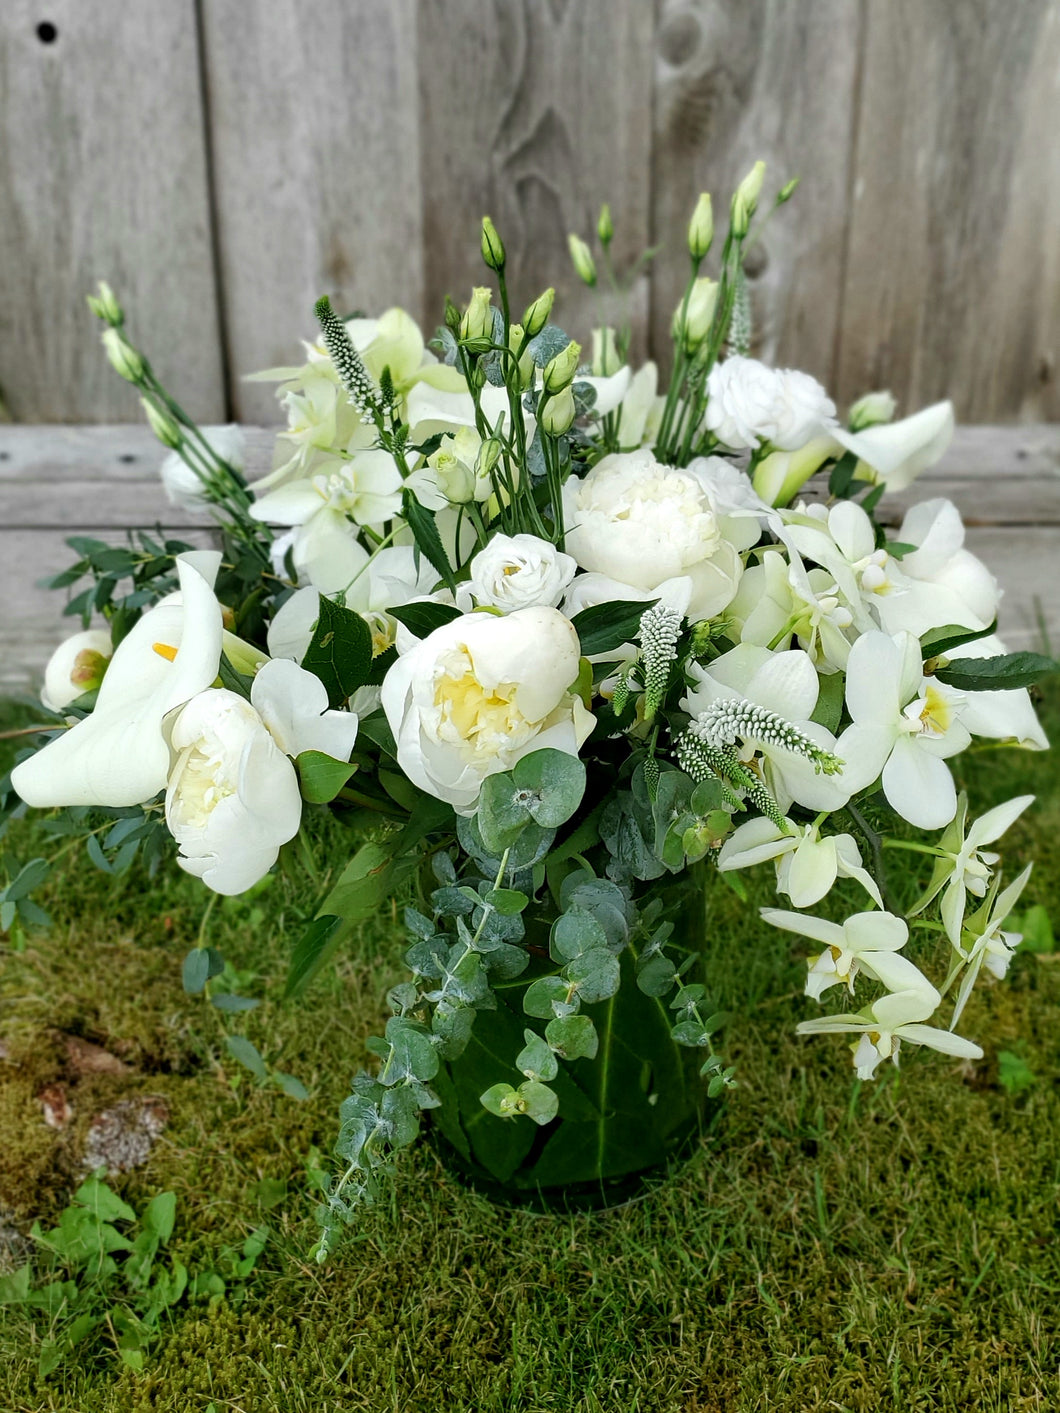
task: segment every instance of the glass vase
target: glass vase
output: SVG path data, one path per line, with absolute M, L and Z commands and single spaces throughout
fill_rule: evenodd
M 621 984 L 613 998 L 582 1009 L 594 1022 L 600 1044 L 594 1057 L 559 1062 L 559 1073 L 548 1085 L 560 1097 L 557 1117 L 541 1126 L 524 1116 L 507 1120 L 485 1110 L 479 1096 L 499 1081 L 517 1084 L 524 1078 L 513 1068 L 528 1029 L 543 1035 L 546 1023 L 523 1012 L 523 995 L 534 980 L 558 970 L 548 956 L 548 936 L 557 912 L 546 907 L 528 917 L 526 942 L 532 958 L 530 967 L 516 980 L 495 984 L 497 1010 L 478 1012 L 469 1045 L 457 1059 L 446 1063 L 432 1084 L 443 1103 L 430 1114 L 430 1139 L 448 1168 L 485 1195 L 502 1204 L 557 1212 L 614 1207 L 635 1198 L 695 1144 L 718 1101 L 707 1099 L 706 1081 L 700 1075 L 705 1052 L 676 1044 L 671 1033 L 676 1014 L 669 1007 L 674 991 L 660 998 L 647 995 L 637 986 L 634 950 L 628 946 L 620 956 Z M 701 981 L 706 940 L 706 867 L 699 865 L 678 876 L 639 886 L 635 899 L 640 908 L 657 895 L 674 927 L 671 943 L 679 953 L 693 953 L 695 960 L 681 980 Z

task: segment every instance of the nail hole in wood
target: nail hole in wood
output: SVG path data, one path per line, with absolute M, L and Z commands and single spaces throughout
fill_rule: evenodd
M 131 464 L 136 462 L 137 458 L 135 454 L 131 453 L 123 453 L 118 456 L 119 462 L 126 464 Z
M 36 26 L 36 33 L 40 42 L 44 44 L 50 44 L 54 43 L 58 36 L 58 30 L 54 23 L 47 21 L 43 21 Z

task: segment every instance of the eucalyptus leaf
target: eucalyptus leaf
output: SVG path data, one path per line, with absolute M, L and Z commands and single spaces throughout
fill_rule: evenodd
M 606 999 L 614 994 L 618 988 L 620 976 L 619 959 L 605 947 L 597 947 L 584 952 L 569 963 L 564 970 L 565 976 L 576 989 L 576 993 L 585 1005 Z
M 555 1055 L 546 1040 L 530 1029 L 525 1029 L 524 1034 L 525 1044 L 515 1061 L 516 1068 L 529 1078 L 548 1082 L 558 1074 L 558 1063 Z
M 256 1046 L 246 1037 L 238 1035 L 229 1035 L 225 1037 L 226 1047 L 231 1055 L 242 1065 L 258 1078 L 265 1078 L 267 1072 L 265 1063 Z
M 553 975 L 539 978 L 530 984 L 523 997 L 523 1008 L 527 1015 L 543 1019 L 551 1019 L 556 1013 L 555 1007 L 566 1005 L 569 985 L 562 977 Z
M 599 1039 L 593 1020 L 584 1014 L 552 1019 L 546 1027 L 545 1039 L 560 1058 L 570 1061 L 580 1058 L 594 1059 L 598 1051 Z

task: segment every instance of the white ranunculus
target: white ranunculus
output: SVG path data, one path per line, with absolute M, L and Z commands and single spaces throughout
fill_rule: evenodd
M 457 605 L 466 612 L 474 604 L 496 608 L 506 613 L 533 606 L 557 607 L 578 568 L 572 557 L 557 550 L 551 543 L 531 534 L 506 535 L 498 534 L 470 561 L 470 580 L 457 587 Z
M 148 803 L 165 787 L 171 758 L 161 727 L 166 715 L 209 686 L 217 675 L 222 646 L 222 612 L 211 587 L 222 557 L 215 551 L 190 551 L 177 558 L 180 589 L 146 612 L 119 644 L 104 677 L 92 712 L 13 769 L 12 784 L 23 800 L 33 807 L 92 805 L 119 807 Z
M 86 692 L 99 686 L 113 652 L 111 634 L 108 630 L 90 629 L 73 635 L 57 647 L 46 666 L 44 685 L 41 692 L 41 702 L 48 710 L 58 713 Z
M 570 689 L 577 676 L 580 648 L 572 624 L 553 607 L 519 609 L 503 617 L 474 613 L 448 623 L 414 645 L 390 669 L 383 684 L 382 705 L 397 744 L 399 764 L 409 778 L 428 793 L 453 805 L 458 814 L 473 814 L 484 778 L 510 769 L 526 754 L 548 746 L 576 756 L 595 720 Z
M 173 451 L 165 457 L 160 468 L 160 477 L 169 502 L 194 514 L 207 510 L 213 502 L 206 493 L 202 478 L 185 462 L 177 452 Z M 241 427 L 235 423 L 221 426 L 203 427 L 200 431 L 218 456 L 236 470 L 241 470 L 245 463 L 245 436 Z
M 240 696 L 224 689 L 208 689 L 193 697 L 169 724 L 169 742 L 176 758 L 169 776 L 165 807 L 166 822 L 179 848 L 178 864 L 216 892 L 227 895 L 241 893 L 258 881 L 275 862 L 281 845 L 296 835 L 301 819 L 301 798 L 295 768 L 271 735 L 257 710 Z
M 739 552 L 750 547 L 760 537 L 756 519 L 740 511 L 731 514 L 727 503 L 728 481 L 709 459 L 680 470 L 659 464 L 648 449 L 605 456 L 583 479 L 571 477 L 564 487 L 563 498 L 566 547 L 581 567 L 648 591 L 670 579 L 689 576 L 693 585 L 688 614 L 691 619 L 709 618 L 721 612 L 734 596 L 744 567 Z
M 782 451 L 794 451 L 835 424 L 835 406 L 821 385 L 809 375 L 796 370 L 775 370 L 755 359 L 732 355 L 712 368 L 707 381 L 708 400 L 704 423 L 722 444 L 733 449 L 755 449 L 765 442 Z

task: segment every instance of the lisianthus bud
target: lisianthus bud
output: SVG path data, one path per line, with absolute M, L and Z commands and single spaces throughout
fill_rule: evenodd
M 614 230 L 611 212 L 609 204 L 604 203 L 600 212 L 597 225 L 597 234 L 602 245 L 607 247 L 613 238 Z
M 731 216 L 731 226 L 733 235 L 741 238 L 746 235 L 751 219 L 757 206 L 765 175 L 765 163 L 759 160 L 739 185 L 732 199 Z
M 178 448 L 184 439 L 176 423 L 168 413 L 160 409 L 146 398 L 141 397 L 140 401 L 150 428 L 162 444 L 172 449 Z
M 709 251 L 713 238 L 713 217 L 710 193 L 701 193 L 691 219 L 688 230 L 688 243 L 690 254 L 694 260 L 701 261 Z
M 798 186 L 801 179 L 798 177 L 794 177 L 787 182 L 781 189 L 777 198 L 777 203 L 782 204 L 786 203 L 794 193 Z
M 550 287 L 528 306 L 523 317 L 523 327 L 528 338 L 533 338 L 544 328 L 549 319 L 553 305 L 555 294 L 554 288 Z
M 116 326 L 121 324 L 124 319 L 124 313 L 107 281 L 99 281 L 97 294 L 87 296 L 87 302 L 92 312 L 107 323 Z
M 475 467 L 475 478 L 484 478 L 488 476 L 497 462 L 502 448 L 500 441 L 496 438 L 491 437 L 482 443 L 477 455 Z
M 544 390 L 549 393 L 557 393 L 571 383 L 578 366 L 581 350 L 581 346 L 572 340 L 558 353 L 550 361 L 545 367 L 543 375 Z
M 889 391 L 877 391 L 865 395 L 851 406 L 848 416 L 848 427 L 853 432 L 861 431 L 868 427 L 891 422 L 894 416 L 897 404 L 895 399 Z
M 575 419 L 576 411 L 572 388 L 568 385 L 544 401 L 539 412 L 539 422 L 544 432 L 550 436 L 557 437 L 568 431 Z
M 459 336 L 462 341 L 488 338 L 492 335 L 493 324 L 490 306 L 491 292 L 488 287 L 474 287 L 472 293 L 471 299 L 461 318 Z
M 531 354 L 524 350 L 518 361 L 518 374 L 520 390 L 525 391 L 533 384 L 535 367 Z M 509 331 L 509 347 L 514 355 L 518 355 L 526 336 L 523 326 L 519 324 L 511 324 Z
M 102 341 L 109 361 L 119 375 L 131 383 L 137 383 L 144 377 L 144 363 L 141 356 L 124 338 L 116 327 L 108 327 L 102 335 Z
M 682 340 L 687 351 L 694 352 L 703 342 L 711 329 L 718 297 L 718 283 L 706 277 L 695 280 L 685 309 L 684 301 L 676 308 L 672 324 L 673 338 Z
M 482 257 L 486 265 L 494 271 L 500 271 L 504 267 L 506 256 L 504 245 L 492 221 L 489 216 L 484 216 L 482 221 L 481 244 Z
M 588 245 L 576 233 L 571 233 L 568 237 L 568 246 L 574 269 L 581 280 L 589 286 L 595 285 L 597 277 L 595 263 Z
M 592 353 L 591 366 L 593 375 L 599 377 L 608 377 L 618 372 L 622 365 L 622 360 L 618 353 L 614 328 L 608 326 L 592 330 Z

